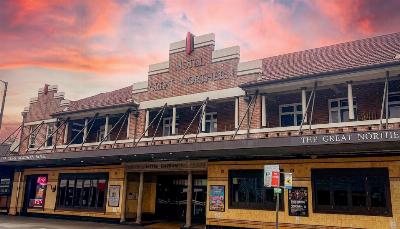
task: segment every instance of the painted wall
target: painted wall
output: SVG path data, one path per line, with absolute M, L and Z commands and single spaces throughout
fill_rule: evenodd
M 228 176 L 229 170 L 248 169 L 263 169 L 264 164 L 280 164 L 284 171 L 293 171 L 293 186 L 307 187 L 309 194 L 308 199 L 309 217 L 301 217 L 289 216 L 288 209 L 288 191 L 284 191 L 284 211 L 279 212 L 279 219 L 284 223 L 278 228 L 298 228 L 321 227 L 333 226 L 336 228 L 364 228 L 377 229 L 400 228 L 400 157 L 383 157 L 379 158 L 363 158 L 329 159 L 286 160 L 278 161 L 243 161 L 209 162 L 208 173 L 208 192 L 210 189 L 210 185 L 225 185 L 225 212 L 221 212 L 209 211 L 207 205 L 207 225 L 216 225 L 231 226 L 243 228 L 274 228 L 275 222 L 275 211 L 259 210 L 233 209 L 229 209 L 229 193 Z M 390 188 L 393 217 L 355 215 L 314 213 L 312 205 L 311 168 L 369 168 L 371 167 L 387 167 L 389 171 Z

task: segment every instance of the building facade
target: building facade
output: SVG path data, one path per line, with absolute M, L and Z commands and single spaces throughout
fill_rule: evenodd
M 2 184 L 8 215 L 28 214 L 92 217 L 138 222 L 160 220 L 180 222 L 182 226 L 205 225 L 209 228 L 273 228 L 275 224 L 275 210 L 276 196 L 273 189 L 264 187 L 263 165 L 280 165 L 280 172 L 293 173 L 293 188 L 283 190 L 279 200 L 279 228 L 399 228 L 400 218 L 400 33 L 391 34 L 245 62 L 240 62 L 240 48 L 236 46 L 215 50 L 215 34 L 194 36 L 188 32 L 187 39 L 170 44 L 168 61 L 149 65 L 148 81 L 135 83 L 124 88 L 71 102 L 55 85 L 44 85 L 23 112 L 23 122 L 15 134 L 18 138 L 12 146 L 2 146 L 0 164 L 5 180 Z

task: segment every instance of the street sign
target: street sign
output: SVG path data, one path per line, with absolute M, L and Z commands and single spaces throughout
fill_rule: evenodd
M 279 178 L 280 176 L 279 165 L 265 165 L 264 168 L 264 186 L 267 187 L 279 187 Z
M 293 177 L 292 173 L 284 173 L 284 188 L 287 189 L 292 189 L 293 183 Z
M 281 194 L 282 193 L 282 189 L 280 188 L 274 188 L 274 194 Z

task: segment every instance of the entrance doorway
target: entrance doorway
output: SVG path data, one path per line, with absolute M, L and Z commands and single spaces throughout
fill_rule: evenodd
M 185 222 L 187 199 L 187 176 L 183 175 L 157 176 L 156 205 L 156 216 L 158 219 L 162 219 L 170 221 L 174 221 Z M 193 175 L 193 182 L 192 205 L 192 221 L 195 223 L 205 223 L 207 188 L 207 179 L 205 175 Z
M 28 175 L 26 178 L 26 182 L 24 199 L 23 206 L 21 210 L 21 214 L 24 215 L 28 214 L 28 209 L 31 208 L 42 209 L 44 208 L 46 192 L 47 183 L 47 179 L 48 179 L 47 175 Z

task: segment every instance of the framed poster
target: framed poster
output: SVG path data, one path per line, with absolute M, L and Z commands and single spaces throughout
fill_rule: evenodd
M 297 216 L 308 217 L 308 191 L 307 187 L 292 187 L 292 189 L 288 190 L 288 198 L 289 216 Z
M 110 185 L 109 190 L 109 199 L 108 203 L 109 207 L 119 207 L 120 197 L 120 185 Z
M 225 210 L 225 186 L 223 185 L 212 185 L 210 186 L 209 203 L 209 210 L 211 211 L 215 211 L 224 212 Z

